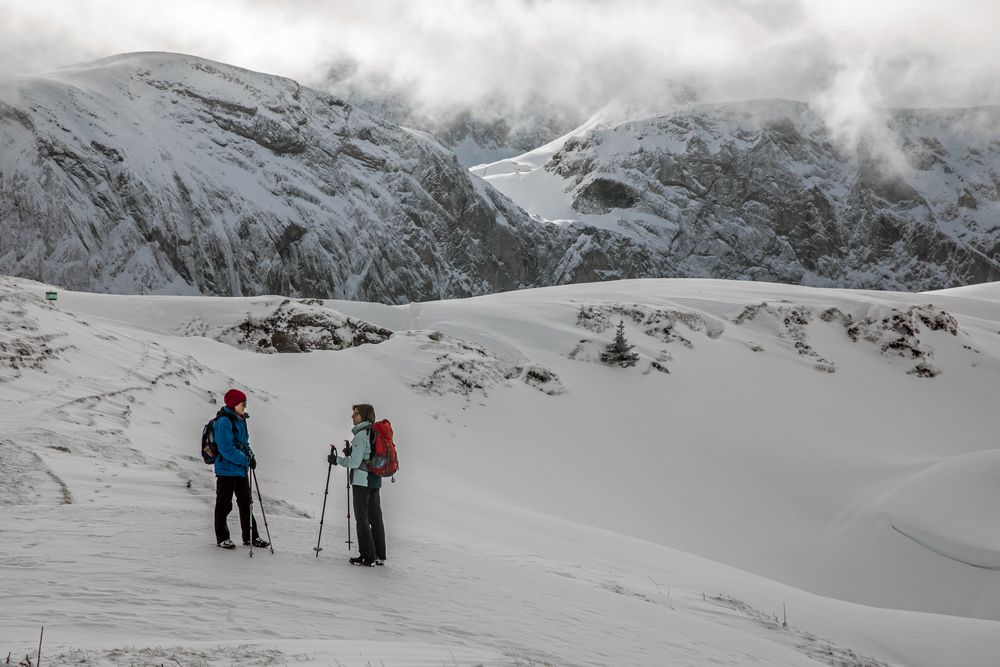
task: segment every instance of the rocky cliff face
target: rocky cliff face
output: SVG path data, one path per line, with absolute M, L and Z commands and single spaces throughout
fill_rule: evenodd
M 35 77 L 23 77 L 0 83 L 0 218 L 5 233 L 0 238 L 0 271 L 83 290 L 138 293 L 279 294 L 398 302 L 480 294 L 548 283 L 568 243 L 556 227 L 540 225 L 465 169 L 430 137 L 379 121 L 334 97 L 301 87 L 296 82 L 190 57 L 167 54 L 132 54 Z
M 1000 112 L 993 108 L 944 112 L 902 111 L 890 113 L 891 151 L 866 144 L 858 155 L 840 150 L 819 118 L 804 104 L 773 102 L 686 106 L 665 116 L 622 123 L 639 112 L 628 105 L 610 108 L 577 131 L 526 154 L 469 172 L 430 135 L 393 125 L 293 81 L 186 56 L 158 53 L 124 55 L 56 72 L 0 82 L 0 271 L 82 290 L 128 293 L 264 294 L 400 302 L 467 296 L 535 286 L 625 278 L 691 276 L 914 290 L 1000 279 L 1000 141 L 994 138 Z
M 693 105 L 667 115 L 574 134 L 539 159 L 538 151 L 474 170 L 539 219 L 557 220 L 574 229 L 598 228 L 618 233 L 643 250 L 658 275 L 750 279 L 832 286 L 922 290 L 1000 279 L 1000 107 L 941 111 L 901 110 L 888 112 L 885 136 L 864 138 L 855 152 L 838 148 L 828 129 L 810 106 L 794 102 L 764 101 L 722 105 Z M 595 269 L 593 262 L 584 262 L 577 273 Z

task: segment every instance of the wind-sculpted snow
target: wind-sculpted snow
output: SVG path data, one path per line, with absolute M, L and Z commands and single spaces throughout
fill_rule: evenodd
M 420 349 L 434 354 L 436 359 L 436 368 L 428 375 L 417 382 L 413 388 L 423 393 L 441 395 L 456 394 L 468 397 L 474 394 L 486 397 L 491 391 L 500 387 L 508 387 L 512 381 L 520 379 L 526 384 L 546 394 L 559 395 L 567 391 L 553 371 L 537 364 L 517 364 L 490 353 L 482 346 L 435 332 L 405 332 L 404 335 L 418 336 L 423 342 Z
M 857 322 L 845 321 L 848 335 L 853 342 L 864 341 L 878 346 L 883 355 L 894 356 L 917 362 L 908 373 L 924 377 L 934 377 L 941 370 L 931 363 L 933 348 L 921 340 L 921 334 L 940 331 L 957 337 L 959 333 L 956 319 L 947 312 L 935 309 L 933 305 L 912 306 L 904 311 L 892 307 L 887 314 L 883 309 L 874 309 Z M 976 352 L 971 346 L 965 345 L 966 349 Z
M 780 340 L 790 342 L 797 354 L 812 359 L 815 369 L 826 372 L 835 372 L 835 364 L 818 353 L 809 342 L 808 327 L 814 320 L 815 309 L 800 305 L 796 306 L 782 304 L 775 306 L 765 302 L 758 305 L 748 306 L 735 318 L 734 324 L 743 325 L 748 322 L 755 322 L 759 324 L 765 321 L 764 326 Z M 826 322 L 832 309 L 824 309 L 819 318 Z
M 978 568 L 1000 570 L 1000 529 L 996 522 L 994 509 L 1000 501 L 1000 487 L 996 484 L 1000 475 L 1000 453 L 995 450 L 947 458 L 930 464 L 898 485 L 895 489 L 873 503 L 872 510 L 885 513 L 894 529 L 935 554 Z
M 734 325 L 773 339 L 810 362 L 816 370 L 834 374 L 838 368 L 834 354 L 818 350 L 813 339 L 814 326 L 832 323 L 841 325 L 845 337 L 854 343 L 876 348 L 888 364 L 899 358 L 916 363 L 906 371 L 910 375 L 933 378 L 943 371 L 933 362 L 934 349 L 927 339 L 935 334 L 945 334 L 957 338 L 954 343 L 972 355 L 981 354 L 960 330 L 954 316 L 931 305 L 916 305 L 903 309 L 885 306 L 869 306 L 859 309 L 857 314 L 845 313 L 839 307 L 796 304 L 785 301 L 777 303 L 764 302 L 746 306 L 731 320 Z M 725 337 L 726 328 L 721 321 L 702 313 L 660 308 L 639 304 L 611 304 L 590 303 L 579 305 L 575 325 L 600 336 L 580 339 L 569 354 L 570 359 L 597 362 L 601 352 L 613 339 L 613 329 L 619 321 L 627 322 L 631 330 L 628 339 L 637 344 L 640 357 L 648 360 L 648 369 L 670 374 L 668 363 L 674 360 L 668 345 L 677 343 L 688 349 L 696 348 L 691 333 L 701 334 L 707 343 Z M 766 352 L 765 346 L 753 340 L 745 342 L 752 352 Z M 681 324 L 689 333 L 682 333 Z
M 712 341 L 723 334 L 724 328 L 721 323 L 700 314 L 671 309 L 658 308 L 640 304 L 585 304 L 580 306 L 577 316 L 576 325 L 597 334 L 607 334 L 620 321 L 628 321 L 640 328 L 642 335 L 653 339 L 658 344 L 678 343 L 690 349 L 695 348 L 692 340 L 681 332 L 677 325 L 682 325 L 690 332 L 702 334 Z M 598 361 L 603 350 L 614 336 L 610 335 L 605 338 L 581 338 L 571 353 L 569 358 L 590 361 Z M 670 373 L 666 363 L 673 360 L 668 348 L 661 348 L 649 362 L 648 370 L 656 370 L 663 373 Z
M 220 341 L 242 348 L 267 353 L 297 353 L 315 350 L 340 350 L 361 345 L 381 343 L 389 338 L 393 332 L 340 314 L 325 308 L 319 300 L 304 300 L 294 301 L 286 299 L 270 312 L 259 314 L 248 314 L 244 321 L 223 331 L 215 337 Z
M 733 322 L 738 325 L 766 319 L 779 324 L 783 331 L 778 331 L 778 336 L 791 341 L 797 354 L 815 359 L 817 371 L 835 372 L 836 364 L 820 355 L 809 342 L 809 326 L 817 319 L 826 322 L 837 322 L 842 324 L 848 337 L 852 342 L 876 346 L 884 357 L 915 360 L 916 364 L 907 373 L 923 377 L 934 377 L 942 371 L 931 362 L 933 348 L 920 335 L 932 332 L 943 332 L 957 337 L 959 333 L 957 322 L 953 316 L 932 306 L 912 306 L 905 310 L 889 307 L 870 307 L 858 318 L 835 307 L 821 308 L 801 306 L 776 305 L 765 303 L 746 307 Z M 978 353 L 972 346 L 963 345 L 964 349 Z
M 678 341 L 689 347 L 693 347 L 689 340 L 677 332 L 676 325 L 683 324 L 689 331 L 704 333 L 709 339 L 716 339 L 722 335 L 724 328 L 721 323 L 709 320 L 699 314 L 677 310 L 662 309 L 639 304 L 592 304 L 581 306 L 577 316 L 577 324 L 596 333 L 603 333 L 615 324 L 614 319 L 627 319 L 643 329 L 647 336 L 659 338 L 666 343 Z

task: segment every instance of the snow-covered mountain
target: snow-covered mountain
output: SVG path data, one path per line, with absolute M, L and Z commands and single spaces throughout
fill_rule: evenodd
M 0 81 L 0 218 L 6 231 L 0 240 L 0 271 L 79 289 L 123 293 L 281 294 L 399 302 L 481 294 L 527 287 L 611 278 L 658 276 L 648 250 L 615 231 L 541 224 L 465 168 L 428 134 L 383 122 L 330 95 L 303 87 L 294 81 L 179 54 L 143 53 L 119 56 L 55 72 Z
M 384 122 L 337 98 L 290 81 L 188 56 L 145 52 L 0 83 L 0 271 L 74 288 L 105 292 L 242 295 L 267 293 L 399 302 L 466 296 L 537 286 L 628 278 L 685 276 L 768 280 L 815 285 L 926 289 L 1000 278 L 997 177 L 999 144 L 991 138 L 1000 119 L 998 109 L 892 112 L 887 150 L 864 145 L 859 157 L 840 150 L 818 115 L 805 105 L 781 101 L 700 106 L 685 102 L 668 115 L 642 120 L 656 100 L 611 103 L 577 129 L 515 158 L 467 170 L 429 134 Z M 456 147 L 483 122 L 477 115 L 447 140 Z
M 1000 548 L 996 389 L 1000 380 L 1000 284 L 919 295 L 702 280 L 649 280 L 566 286 L 404 306 L 277 297 L 116 296 L 59 291 L 56 303 L 45 302 L 46 285 L 4 278 L 0 282 L 0 654 L 34 654 L 44 624 L 43 664 L 109 666 L 134 664 L 441 665 L 713 665 L 984 667 L 1000 656 Z M 212 532 L 213 476 L 196 451 L 199 432 L 230 385 L 247 391 L 262 501 L 276 553 L 218 550 Z M 335 471 L 326 500 L 327 446 L 348 436 L 350 404 L 367 400 L 395 426 L 402 470 L 382 491 L 390 544 L 387 567 L 361 571 L 347 564 L 344 471 Z M 598 360 L 620 321 L 640 360 L 632 368 L 608 367 Z M 323 552 L 314 553 L 324 499 Z
M 558 229 L 540 225 L 460 166 L 452 155 L 428 136 L 384 123 L 329 95 L 307 89 L 293 81 L 182 55 L 150 53 L 120 56 L 43 75 L 17 78 L 0 83 L 0 216 L 5 232 L 0 239 L 0 270 L 69 287 L 97 291 L 332 296 L 393 302 L 483 293 L 562 281 L 554 275 L 570 243 Z
M 690 105 L 659 116 L 617 124 L 597 115 L 580 128 L 546 146 L 517 157 L 472 169 L 536 217 L 572 226 L 601 228 L 625 234 L 649 253 L 651 274 L 765 280 L 812 285 L 917 290 L 996 280 L 1000 275 L 999 107 L 946 110 L 894 110 L 886 112 L 886 131 L 861 133 L 857 150 L 848 150 L 815 109 L 803 103 L 767 100 L 735 103 Z

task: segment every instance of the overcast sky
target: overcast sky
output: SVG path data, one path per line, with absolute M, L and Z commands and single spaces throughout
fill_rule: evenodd
M 358 74 L 400 85 L 431 105 L 471 102 L 495 93 L 515 102 L 536 95 L 585 104 L 624 92 L 654 88 L 669 79 L 696 84 L 707 99 L 720 100 L 774 96 L 853 107 L 974 105 L 999 102 L 1000 2 L 993 0 L 411 0 L 366 0 L 359 2 L 232 0 L 0 0 L 0 78 L 45 70 L 122 52 L 160 50 L 188 53 L 296 79 L 307 85 L 321 85 L 331 66 L 348 58 L 359 62 Z

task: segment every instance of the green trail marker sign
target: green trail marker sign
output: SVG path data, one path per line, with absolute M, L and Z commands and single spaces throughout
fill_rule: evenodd
M 45 295 L 47 301 L 56 301 L 57 299 L 57 292 L 53 291 L 47 291 Z

